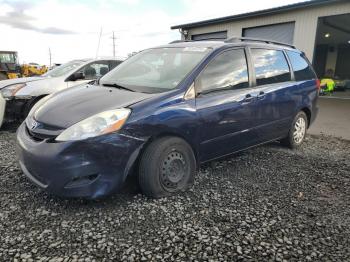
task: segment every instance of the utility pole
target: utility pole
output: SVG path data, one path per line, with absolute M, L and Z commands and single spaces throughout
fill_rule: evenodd
M 97 59 L 100 45 L 100 43 L 102 35 L 102 29 L 103 31 L 102 26 L 100 31 L 98 43 L 96 53 L 96 57 Z
M 114 30 L 112 33 L 113 48 L 113 57 L 115 57 L 115 43 L 116 37 L 115 39 Z
M 52 56 L 50 46 L 49 48 L 49 66 L 51 69 L 52 61 Z

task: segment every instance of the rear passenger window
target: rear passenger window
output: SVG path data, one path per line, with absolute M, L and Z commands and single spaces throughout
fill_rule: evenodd
M 278 50 L 256 49 L 251 50 L 252 55 L 252 59 L 255 70 L 256 77 L 256 81 L 257 85 L 263 85 L 291 81 L 291 76 L 288 64 L 283 52 Z
M 289 58 L 294 72 L 296 82 L 297 81 L 302 81 L 306 80 L 315 79 L 316 76 L 308 62 L 307 62 L 303 56 L 303 54 L 292 51 L 287 51 L 287 54 Z
M 237 49 L 224 52 L 213 59 L 203 71 L 197 79 L 195 83 L 196 89 L 198 93 L 205 93 L 214 91 L 218 91 L 228 89 L 238 89 L 250 87 L 249 86 L 248 70 L 246 60 L 245 53 L 243 49 Z

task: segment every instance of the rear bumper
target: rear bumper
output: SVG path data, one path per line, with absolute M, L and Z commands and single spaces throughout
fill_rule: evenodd
M 318 93 L 317 93 L 315 98 L 312 101 L 311 107 L 310 110 L 311 108 L 311 113 L 309 127 L 313 124 L 318 115 L 319 111 L 318 103 L 319 95 Z
M 311 117 L 309 125 L 310 126 L 313 124 L 318 114 L 319 110 L 320 109 L 316 106 L 315 106 L 311 114 Z
M 6 101 L 2 96 L 0 92 L 0 127 L 1 127 L 4 120 L 5 111 L 6 105 Z
M 53 194 L 64 197 L 81 197 L 94 199 L 107 195 L 120 189 L 125 179 L 137 157 L 141 148 L 145 142 L 140 139 L 125 136 L 121 134 L 110 134 L 82 141 L 66 142 L 35 141 L 26 130 L 24 122 L 19 128 L 17 132 L 17 151 L 20 165 L 25 175 L 35 184 Z

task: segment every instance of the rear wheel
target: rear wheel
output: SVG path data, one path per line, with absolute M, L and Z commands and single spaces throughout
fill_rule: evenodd
M 301 145 L 305 138 L 308 125 L 308 119 L 305 113 L 306 112 L 300 111 L 296 116 L 293 122 L 287 137 L 282 140 L 281 141 L 282 144 L 288 147 L 293 149 L 298 147 Z
M 139 169 L 139 181 L 142 192 L 148 197 L 157 198 L 163 197 L 185 191 L 192 186 L 196 170 L 196 161 L 191 147 L 182 139 L 175 137 L 164 137 L 152 142 L 146 149 L 141 158 Z

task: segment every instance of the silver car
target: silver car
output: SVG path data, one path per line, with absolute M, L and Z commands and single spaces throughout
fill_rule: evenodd
M 17 120 L 24 119 L 34 104 L 44 97 L 55 92 L 68 88 L 93 81 L 101 77 L 122 62 L 122 59 L 112 58 L 102 58 L 98 59 L 88 59 L 74 60 L 55 68 L 43 75 L 38 77 L 32 77 L 12 79 L 0 81 L 0 127 L 5 120 Z

